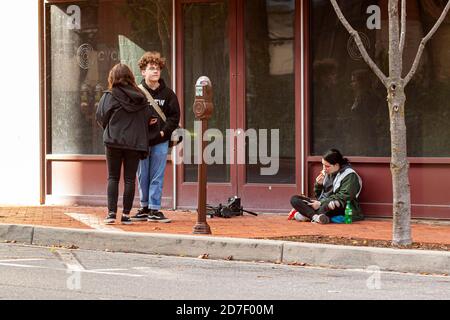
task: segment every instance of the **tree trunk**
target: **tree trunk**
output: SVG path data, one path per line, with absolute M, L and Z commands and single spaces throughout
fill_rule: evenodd
M 408 175 L 409 165 L 407 158 L 406 129 L 405 120 L 405 107 L 406 97 L 402 83 L 392 83 L 388 90 L 388 102 L 390 117 L 391 145 L 391 169 L 393 188 L 393 245 L 408 245 L 412 243 L 410 222 L 411 214 L 410 184 Z
M 393 245 L 408 245 L 412 243 L 410 225 L 411 211 L 410 188 L 408 173 L 409 167 L 407 156 L 405 115 L 405 106 L 406 98 L 404 89 L 416 72 L 427 41 L 432 37 L 444 20 L 450 9 L 450 0 L 447 3 L 438 20 L 426 36 L 422 39 L 412 67 L 406 77 L 402 81 L 403 51 L 406 39 L 406 0 L 402 0 L 401 21 L 399 21 L 399 0 L 388 0 L 389 28 L 389 77 L 385 76 L 368 54 L 357 31 L 353 28 L 344 16 L 336 0 L 330 1 L 340 21 L 354 39 L 365 61 L 382 82 L 388 88 L 388 103 L 390 118 L 391 144 L 391 170 L 393 186 Z M 401 22 L 401 29 L 399 24 Z

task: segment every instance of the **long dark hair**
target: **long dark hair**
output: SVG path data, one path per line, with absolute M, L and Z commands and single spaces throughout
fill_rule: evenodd
M 136 91 L 140 93 L 140 89 L 136 86 L 135 78 L 130 68 L 126 64 L 118 63 L 110 70 L 108 78 L 108 86 L 111 91 L 113 87 L 121 85 L 125 86 L 129 86 L 133 87 Z
M 343 157 L 340 151 L 336 149 L 330 149 L 330 150 L 326 152 L 323 156 L 323 159 L 332 165 L 338 164 L 342 167 L 344 165 L 349 164 L 349 160 L 348 159 Z

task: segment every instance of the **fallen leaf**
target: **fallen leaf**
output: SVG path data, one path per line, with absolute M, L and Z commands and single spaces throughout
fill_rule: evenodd
M 294 263 L 290 263 L 289 265 L 298 266 L 306 266 L 307 264 L 303 262 L 292 262 Z
M 203 254 L 197 257 L 200 259 L 208 259 L 209 258 L 209 254 L 205 253 L 206 254 Z
M 227 257 L 226 260 L 230 261 L 233 260 L 233 255 L 232 257 L 231 255 Z

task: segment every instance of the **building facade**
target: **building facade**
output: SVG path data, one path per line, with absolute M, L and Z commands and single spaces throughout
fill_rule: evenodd
M 163 78 L 177 94 L 182 110 L 182 126 L 196 138 L 193 108 L 195 81 L 204 74 L 212 80 L 214 92 L 214 114 L 209 123 L 208 139 L 224 152 L 213 156 L 218 161 L 208 166 L 208 203 L 217 204 L 234 195 L 240 196 L 246 209 L 269 212 L 283 212 L 290 208 L 289 199 L 295 193 L 311 194 L 315 177 L 321 169 L 321 155 L 329 148 L 338 148 L 346 155 L 363 178 L 364 184 L 361 200 L 364 213 L 371 216 L 390 216 L 392 212 L 392 185 L 390 171 L 390 144 L 389 121 L 385 90 L 364 63 L 353 41 L 338 20 L 328 0 L 94 0 L 84 1 L 38 1 L 40 62 L 40 103 L 33 106 L 40 111 L 39 191 L 41 203 L 106 204 L 106 165 L 101 131 L 94 118 L 97 103 L 107 85 L 107 73 L 115 63 L 124 62 L 131 66 L 140 82 L 137 60 L 145 51 L 158 50 L 168 59 Z M 419 71 L 407 89 L 406 119 L 413 217 L 450 219 L 450 128 L 448 124 L 450 108 L 450 16 L 427 46 Z M 346 17 L 360 34 L 370 55 L 385 73 L 388 67 L 387 1 L 346 0 L 339 2 Z M 195 149 L 195 138 L 184 141 L 183 162 L 175 157 L 176 148 L 168 159 L 163 200 L 165 207 L 196 208 L 197 168 L 189 151 Z M 432 0 L 408 1 L 407 35 L 404 63 L 405 72 L 409 71 L 420 41 L 433 25 L 445 3 Z

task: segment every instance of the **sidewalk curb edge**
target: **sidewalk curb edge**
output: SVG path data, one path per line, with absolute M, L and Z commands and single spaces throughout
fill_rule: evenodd
M 29 245 L 52 246 L 90 250 L 164 255 L 190 257 L 202 257 L 212 259 L 281 263 L 301 265 L 356 269 L 369 269 L 373 271 L 375 266 L 378 270 L 402 272 L 440 274 L 448 273 L 450 269 L 450 252 L 422 250 L 362 247 L 294 242 L 284 241 L 190 235 L 103 231 L 88 229 L 74 229 L 26 225 L 0 224 L 0 242 L 12 242 Z

